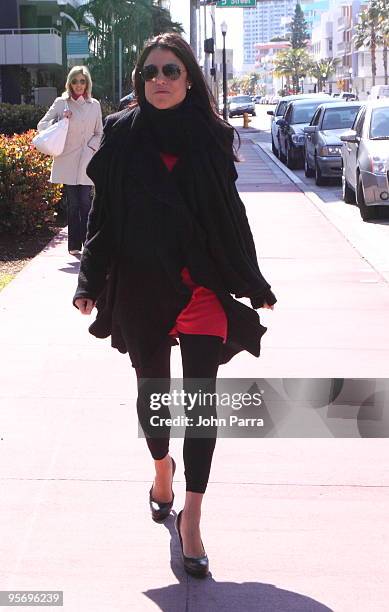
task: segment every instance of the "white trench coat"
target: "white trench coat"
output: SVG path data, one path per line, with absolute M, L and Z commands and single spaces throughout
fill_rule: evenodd
M 96 99 L 80 97 L 76 101 L 65 93 L 60 97 L 56 98 L 52 105 L 44 116 L 39 122 L 37 126 L 38 131 L 42 131 L 63 117 L 66 101 L 72 114 L 69 120 L 69 126 L 64 149 L 61 155 L 54 158 L 51 171 L 50 182 L 68 185 L 93 185 L 92 181 L 86 174 L 86 168 L 95 151 L 99 148 L 100 142 L 103 132 L 102 116 L 100 104 Z

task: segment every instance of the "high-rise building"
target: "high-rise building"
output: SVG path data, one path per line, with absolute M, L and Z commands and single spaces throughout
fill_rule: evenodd
M 248 8 L 243 8 L 243 35 L 244 57 L 243 61 L 246 66 L 254 66 L 256 58 L 256 50 L 254 45 L 257 43 L 266 43 L 276 37 L 284 37 L 288 31 L 290 22 L 292 18 L 297 0 L 258 0 L 256 7 Z
M 313 29 L 320 24 L 321 15 L 325 12 L 329 10 L 330 0 L 302 0 L 300 3 L 302 9 L 304 13 L 304 17 L 307 23 L 308 31 L 311 35 Z M 342 2 L 337 2 L 338 5 L 342 4 Z

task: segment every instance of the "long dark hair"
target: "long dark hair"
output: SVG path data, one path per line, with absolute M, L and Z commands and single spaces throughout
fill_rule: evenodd
M 150 53 L 154 49 L 159 48 L 171 51 L 181 60 L 185 67 L 192 85 L 191 89 L 186 93 L 202 110 L 209 120 L 211 129 L 215 127 L 215 132 L 221 135 L 221 147 L 228 153 L 233 155 L 235 161 L 239 161 L 236 148 L 231 144 L 234 130 L 238 136 L 239 148 L 240 144 L 240 138 L 237 131 L 219 116 L 215 99 L 207 84 L 202 71 L 189 44 L 178 34 L 171 32 L 158 35 L 147 41 L 137 61 L 134 72 L 135 72 L 134 85 L 136 99 L 130 106 L 142 105 L 145 101 L 145 91 L 144 82 L 140 73 Z

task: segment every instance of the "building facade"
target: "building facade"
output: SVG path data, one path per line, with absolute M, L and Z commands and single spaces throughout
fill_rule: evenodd
M 251 70 L 255 68 L 256 57 L 257 53 L 255 46 L 258 43 L 266 43 L 277 37 L 284 37 L 288 31 L 290 22 L 294 12 L 296 0 L 258 0 L 256 7 L 248 8 L 243 8 L 243 43 L 244 53 L 243 62 L 246 70 Z
M 0 101 L 13 103 L 30 102 L 34 100 L 32 91 L 46 88 L 55 91 L 63 88 L 62 47 L 61 25 L 62 27 L 61 11 L 66 12 L 67 8 L 79 6 L 83 0 L 1 0 L 0 23 Z
M 274 60 L 278 53 L 291 47 L 289 42 L 280 42 L 257 43 L 255 46 L 256 52 L 256 58 L 255 71 L 260 74 L 260 80 L 262 92 L 264 94 L 276 95 L 282 90 L 285 84 L 283 77 L 279 77 L 274 74 Z
M 312 31 L 312 52 L 317 60 L 330 57 L 336 60 L 336 70 L 328 81 L 329 91 L 353 91 L 362 99 L 366 99 L 372 86 L 372 70 L 370 50 L 366 48 L 356 49 L 353 38 L 360 14 L 368 3 L 360 0 L 349 0 L 340 4 L 335 0 L 331 0 L 329 10 L 322 15 L 320 21 Z M 378 46 L 376 52 L 377 75 L 376 80 L 377 85 L 384 84 L 383 48 Z

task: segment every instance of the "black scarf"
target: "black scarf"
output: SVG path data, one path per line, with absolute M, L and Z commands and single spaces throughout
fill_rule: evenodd
M 188 131 L 188 102 L 186 98 L 180 105 L 172 109 L 158 109 L 145 100 L 141 107 L 141 111 L 144 115 L 153 140 L 159 152 L 164 153 L 169 153 L 173 155 L 179 156 L 188 149 L 190 138 Z

